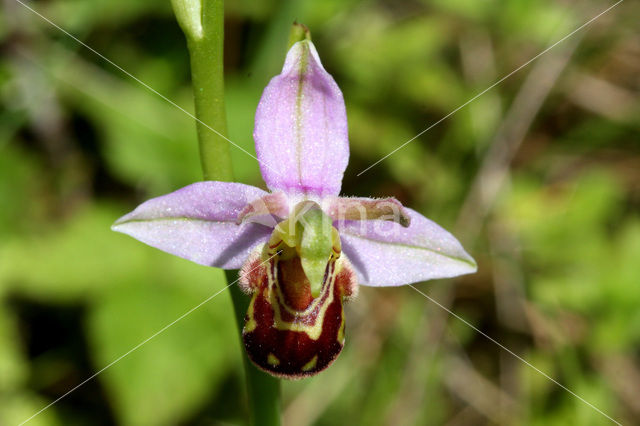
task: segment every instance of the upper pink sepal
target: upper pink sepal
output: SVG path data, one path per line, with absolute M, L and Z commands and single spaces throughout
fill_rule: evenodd
M 312 41 L 304 40 L 293 45 L 289 51 L 281 74 L 273 78 L 265 89 L 257 109 L 254 133 L 257 154 L 263 177 L 269 188 L 274 191 L 279 190 L 295 194 L 309 194 L 319 196 L 339 194 L 349 154 L 346 110 L 342 94 L 334 80 L 324 69 Z

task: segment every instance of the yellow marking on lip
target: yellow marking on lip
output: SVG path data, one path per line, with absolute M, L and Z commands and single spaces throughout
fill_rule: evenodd
M 313 325 L 308 325 L 301 322 L 287 322 L 282 320 L 281 314 L 279 309 L 274 309 L 274 326 L 279 330 L 302 332 L 306 334 L 311 340 L 318 340 L 322 334 L 324 321 L 324 317 L 328 308 L 332 303 L 334 299 L 334 291 L 335 279 L 338 273 L 339 265 L 334 265 L 334 273 L 329 277 L 329 281 L 323 288 L 323 293 L 327 291 L 329 292 L 328 296 L 319 309 L 314 321 Z M 323 294 L 317 297 L 311 305 L 311 306 L 301 313 L 293 311 L 283 302 L 284 299 L 280 289 L 275 284 L 275 280 L 269 271 L 269 279 L 276 291 L 271 292 L 271 306 L 284 306 L 285 309 L 293 313 L 297 317 L 303 317 L 314 310 L 319 302 L 322 300 Z
M 337 338 L 337 339 L 340 344 L 344 344 L 345 338 L 345 321 L 344 308 L 342 308 L 342 315 L 341 324 L 338 331 Z
M 267 362 L 274 367 L 279 365 L 280 363 L 279 359 L 272 353 L 269 353 L 267 358 Z
M 324 285 L 321 293 L 318 297 L 314 298 L 311 304 L 303 311 L 298 311 L 289 307 L 285 302 L 285 298 L 279 286 L 275 285 L 277 280 L 272 276 L 270 268 L 267 273 L 269 282 L 270 296 L 275 296 L 275 301 L 289 313 L 294 316 L 299 317 L 305 316 L 313 312 L 321 302 L 325 290 L 325 286 L 327 287 L 327 291 L 330 291 L 330 295 L 329 299 L 333 300 L 333 292 L 335 281 L 335 279 L 342 269 L 343 265 L 341 258 L 339 257 L 328 260 L 334 263 L 334 268 L 332 276 L 327 284 Z M 269 299 L 273 306 L 274 299 L 271 297 Z
M 318 340 L 322 334 L 323 328 L 324 318 L 326 311 L 333 301 L 333 295 L 330 295 L 320 309 L 316 317 L 313 325 L 308 325 L 301 322 L 294 322 L 290 323 L 282 320 L 279 309 L 274 309 L 275 315 L 275 320 L 274 322 L 277 329 L 282 330 L 286 330 L 298 332 L 304 332 L 311 340 Z
M 243 329 L 243 333 L 249 333 L 253 331 L 257 328 L 257 323 L 254 317 L 254 306 L 257 295 L 260 290 L 252 296 L 247 312 L 247 316 L 248 318 Z
M 314 369 L 317 364 L 318 357 L 316 354 L 312 359 L 303 366 L 301 370 L 305 372 Z

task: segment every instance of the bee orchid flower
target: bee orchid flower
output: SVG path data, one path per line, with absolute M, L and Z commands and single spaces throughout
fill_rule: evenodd
M 476 264 L 451 234 L 419 213 L 404 207 L 395 198 L 379 199 L 338 196 L 349 155 L 347 120 L 343 96 L 334 79 L 326 72 L 311 41 L 304 40 L 292 45 L 281 73 L 273 78 L 265 89 L 257 109 L 254 133 L 257 157 L 269 192 L 242 183 L 207 181 L 192 184 L 169 194 L 146 201 L 114 224 L 112 229 L 129 235 L 151 246 L 203 265 L 227 269 L 241 269 L 239 285 L 251 298 L 244 325 L 243 338 L 248 357 L 260 368 L 278 377 L 298 378 L 318 373 L 331 364 L 341 351 L 345 340 L 344 302 L 356 295 L 359 286 L 398 286 L 431 279 L 458 276 L 476 271 Z

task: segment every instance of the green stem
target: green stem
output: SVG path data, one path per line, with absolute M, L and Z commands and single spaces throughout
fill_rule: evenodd
M 227 138 L 227 126 L 224 96 L 223 51 L 224 31 L 224 0 L 202 0 L 200 11 L 201 30 L 198 25 L 198 16 L 188 15 L 199 8 L 193 8 L 194 0 L 172 0 L 178 20 L 186 35 L 190 57 L 197 123 L 197 130 L 204 180 L 233 181 L 233 172 L 230 151 L 230 144 Z M 256 368 L 249 360 L 243 350 L 243 354 L 250 411 L 250 425 L 279 426 L 281 406 L 280 399 L 280 381 Z M 241 335 L 249 299 L 235 284 L 230 288 L 239 334 Z M 237 271 L 226 271 L 227 282 L 232 283 L 237 280 Z
M 223 46 L 224 4 L 223 0 L 203 0 L 202 5 L 202 37 L 196 38 L 187 36 L 188 47 L 190 55 L 192 80 L 195 102 L 195 112 L 198 119 L 197 130 L 202 168 L 205 180 L 233 181 L 233 173 L 230 152 L 230 144 L 226 138 L 227 132 L 227 123 L 224 99 Z
M 246 375 L 246 382 L 250 405 L 250 425 L 256 425 L 275 426 L 280 424 L 280 413 L 281 409 L 280 392 L 280 380 L 273 377 L 257 369 L 249 359 L 245 351 L 242 351 Z M 239 329 L 242 329 L 244 322 L 244 317 L 249 304 L 249 299 L 240 289 L 237 285 L 230 286 L 230 292 L 236 316 L 236 321 Z M 226 270 L 227 282 L 234 282 L 238 278 L 237 271 Z

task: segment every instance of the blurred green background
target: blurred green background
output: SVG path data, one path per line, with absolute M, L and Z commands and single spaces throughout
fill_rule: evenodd
M 226 41 L 227 98 L 231 140 L 253 153 L 253 117 L 262 89 L 283 63 L 289 29 L 294 18 L 308 26 L 325 65 L 344 91 L 350 127 L 351 157 L 342 192 L 362 196 L 393 196 L 451 230 L 479 262 L 478 274 L 419 285 L 421 290 L 623 424 L 640 424 L 640 79 L 640 4 L 629 0 L 362 175 L 358 173 L 611 5 L 607 1 L 495 0 L 381 0 L 269 1 L 244 0 L 227 2 Z M 0 23 L 0 425 L 18 424 L 223 287 L 223 273 L 167 255 L 108 229 L 113 221 L 146 199 L 201 179 L 194 121 L 14 1 L 3 0 Z M 519 425 L 612 424 L 605 417 L 411 289 L 364 289 L 348 307 L 346 348 L 333 367 L 316 377 L 284 384 L 284 417 L 286 425 L 453 425 L 496 424 Z M 243 424 L 246 412 L 240 353 L 228 295 L 223 293 L 30 421 L 30 425 L 208 425 Z M 167 0 L 52 0 L 29 2 L 37 10 L 187 110 L 193 111 L 187 50 Z M 233 151 L 237 180 L 264 187 L 255 161 L 238 150 Z

